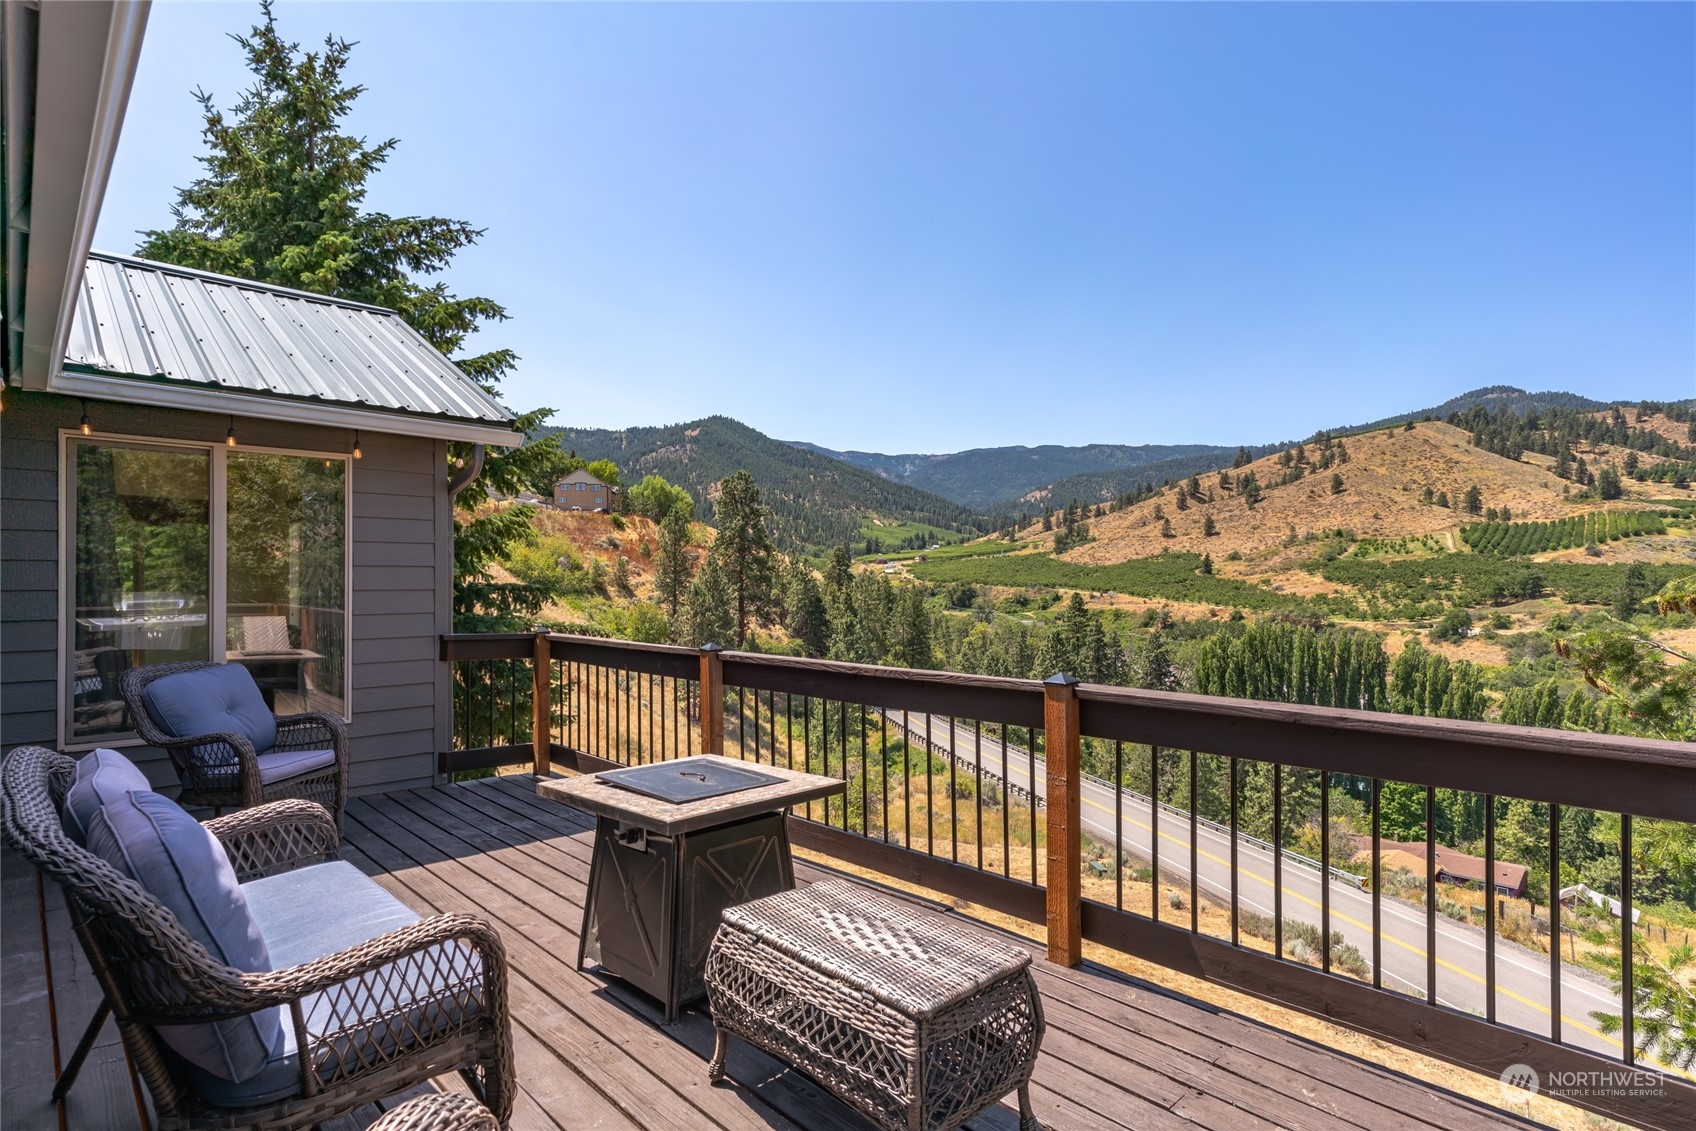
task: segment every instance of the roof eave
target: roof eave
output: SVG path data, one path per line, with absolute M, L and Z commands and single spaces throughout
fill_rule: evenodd
M 425 416 L 287 397 L 265 396 L 214 387 L 169 383 L 126 376 L 65 370 L 55 378 L 49 391 L 62 394 L 118 402 L 251 417 L 382 434 L 403 435 L 504 447 L 521 446 L 525 436 L 513 430 L 509 422 L 481 421 Z
M 19 383 L 34 390 L 47 388 L 57 373 L 76 306 L 76 296 L 106 187 L 139 57 L 149 9 L 149 0 L 106 0 L 102 2 L 40 5 L 36 61 L 27 267 L 24 277 Z M 98 82 L 86 78 L 97 61 Z

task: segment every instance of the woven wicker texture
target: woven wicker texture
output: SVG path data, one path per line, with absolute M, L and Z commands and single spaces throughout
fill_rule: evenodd
M 63 888 L 80 943 L 112 1009 L 127 1050 L 155 1103 L 158 1131 L 211 1128 L 303 1129 L 455 1069 L 504 1124 L 511 1107 L 514 1083 L 505 951 L 489 924 L 466 915 L 437 915 L 309 963 L 265 973 L 240 972 L 216 961 L 161 902 L 63 834 L 59 812 L 76 764 L 69 757 L 24 746 L 11 752 L 0 767 L 0 820 L 5 840 Z M 213 1020 L 282 1006 L 301 1052 L 300 1094 L 275 1103 L 242 1109 L 214 1108 L 195 1095 L 179 1062 L 156 1037 L 155 1025 Z M 338 837 L 329 813 L 316 804 L 292 799 L 209 821 L 242 880 L 337 858 Z
M 943 917 L 916 914 L 899 904 L 846 882 L 830 881 L 729 909 L 709 955 L 705 977 L 719 1039 L 708 1075 L 722 1077 L 726 1035 L 733 1033 L 799 1067 L 886 1131 L 950 1131 L 1017 1089 L 1023 1131 L 1038 1131 L 1027 1090 L 1045 1025 L 1027 953 L 967 934 Z
M 371 1124 L 367 1131 L 497 1131 L 499 1125 L 491 1112 L 475 1099 L 461 1094 L 434 1093 L 416 1098 L 396 1107 Z
M 246 737 L 235 733 L 177 737 L 161 728 L 144 705 L 142 695 L 148 684 L 161 677 L 213 667 L 208 661 L 146 665 L 124 671 L 118 687 L 137 732 L 147 742 L 166 750 L 183 786 L 177 800 L 186 807 L 249 807 L 290 797 L 313 801 L 329 810 L 338 828 L 345 803 L 349 747 L 344 723 L 333 715 L 315 712 L 276 717 L 277 734 L 274 752 L 333 749 L 337 758 L 329 767 L 265 785 L 261 780 L 256 751 Z
M 726 909 L 723 922 L 760 940 L 790 957 L 870 995 L 891 1008 L 915 1018 L 927 1018 L 1028 967 L 1031 957 L 1024 951 L 987 945 L 982 936 L 963 931 L 955 922 L 940 916 L 915 918 L 912 908 L 844 880 L 831 880 Z

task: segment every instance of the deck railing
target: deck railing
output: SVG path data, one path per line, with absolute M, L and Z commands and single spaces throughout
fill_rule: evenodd
M 1636 1052 L 1637 971 L 1665 956 L 1633 952 L 1635 820 L 1696 822 L 1696 751 L 1668 742 L 1085 685 L 1062 675 L 1037 682 L 537 633 L 444 636 L 440 657 L 454 669 L 456 749 L 439 756 L 442 773 L 505 766 L 590 770 L 710 752 L 841 776 L 847 795 L 792 813 L 792 840 L 847 861 L 1043 925 L 1051 961 L 1078 963 L 1086 940 L 1307 1012 L 1491 1075 L 1521 1062 L 1570 1084 L 1566 1098 L 1600 1113 L 1649 1127 L 1687 1126 L 1696 1096 L 1690 1073 Z M 1555 890 L 1562 886 L 1562 835 L 1618 836 L 1618 875 L 1587 880 L 1613 889 L 1621 915 L 1586 916 L 1588 941 L 1572 930 L 1577 911 L 1463 886 L 1439 861 L 1443 827 L 1483 844 L 1482 875 L 1497 880 L 1498 847 L 1508 834 L 1522 859 L 1531 840 Z M 1612 984 L 1578 959 L 1610 925 L 1621 976 Z M 1384 848 L 1387 809 L 1416 854 Z M 1341 845 L 1341 817 L 1370 823 L 1371 836 Z

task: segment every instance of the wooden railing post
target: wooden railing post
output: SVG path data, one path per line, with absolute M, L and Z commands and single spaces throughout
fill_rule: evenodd
M 538 628 L 534 634 L 533 673 L 533 773 L 539 777 L 551 775 L 552 713 L 552 663 L 550 634 L 547 630 Z
M 723 685 L 722 648 L 715 643 L 707 643 L 700 648 L 700 676 L 699 685 L 700 705 L 701 753 L 723 755 Z
M 1060 672 L 1044 680 L 1046 773 L 1046 876 L 1048 960 L 1062 966 L 1076 966 L 1081 960 L 1081 814 L 1080 717 L 1076 678 Z

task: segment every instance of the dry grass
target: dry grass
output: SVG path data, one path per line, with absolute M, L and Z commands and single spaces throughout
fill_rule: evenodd
M 1465 430 L 1430 421 L 1410 430 L 1380 431 L 1346 438 L 1350 461 L 1331 468 L 1343 476 L 1343 493 L 1330 494 L 1330 471 L 1312 472 L 1293 484 L 1265 489 L 1261 503 L 1251 509 L 1237 493 L 1219 490 L 1217 472 L 1200 477 L 1203 490 L 1213 489 L 1215 502 L 1195 502 L 1180 512 L 1173 490 L 1090 523 L 1095 540 L 1066 554 L 1067 559 L 1090 564 L 1110 564 L 1172 550 L 1211 553 L 1220 572 L 1232 577 L 1279 571 L 1281 584 L 1312 586 L 1314 582 L 1283 581 L 1294 561 L 1283 562 L 1279 554 L 1293 527 L 1297 537 L 1338 528 L 1376 537 L 1439 535 L 1450 549 L 1460 549 L 1455 533 L 1469 518 L 1455 511 L 1419 502 L 1425 486 L 1457 500 L 1475 483 L 1482 490 L 1486 507 L 1508 506 L 1516 519 L 1547 520 L 1588 509 L 1563 497 L 1570 484 L 1553 476 L 1553 460 L 1531 453 L 1514 462 L 1472 446 Z M 1286 472 L 1272 455 L 1249 465 L 1263 485 L 1275 482 Z M 1023 541 L 1040 544 L 1052 539 L 1034 523 L 1020 532 Z M 1658 485 L 1629 485 L 1633 496 L 1667 495 Z M 1153 509 L 1158 505 L 1171 522 L 1174 537 L 1164 537 Z M 1246 563 L 1224 563 L 1222 559 L 1233 550 L 1251 559 Z M 1219 533 L 1204 537 L 1203 524 L 1213 516 Z M 1337 587 L 1322 583 L 1314 592 L 1335 592 Z

